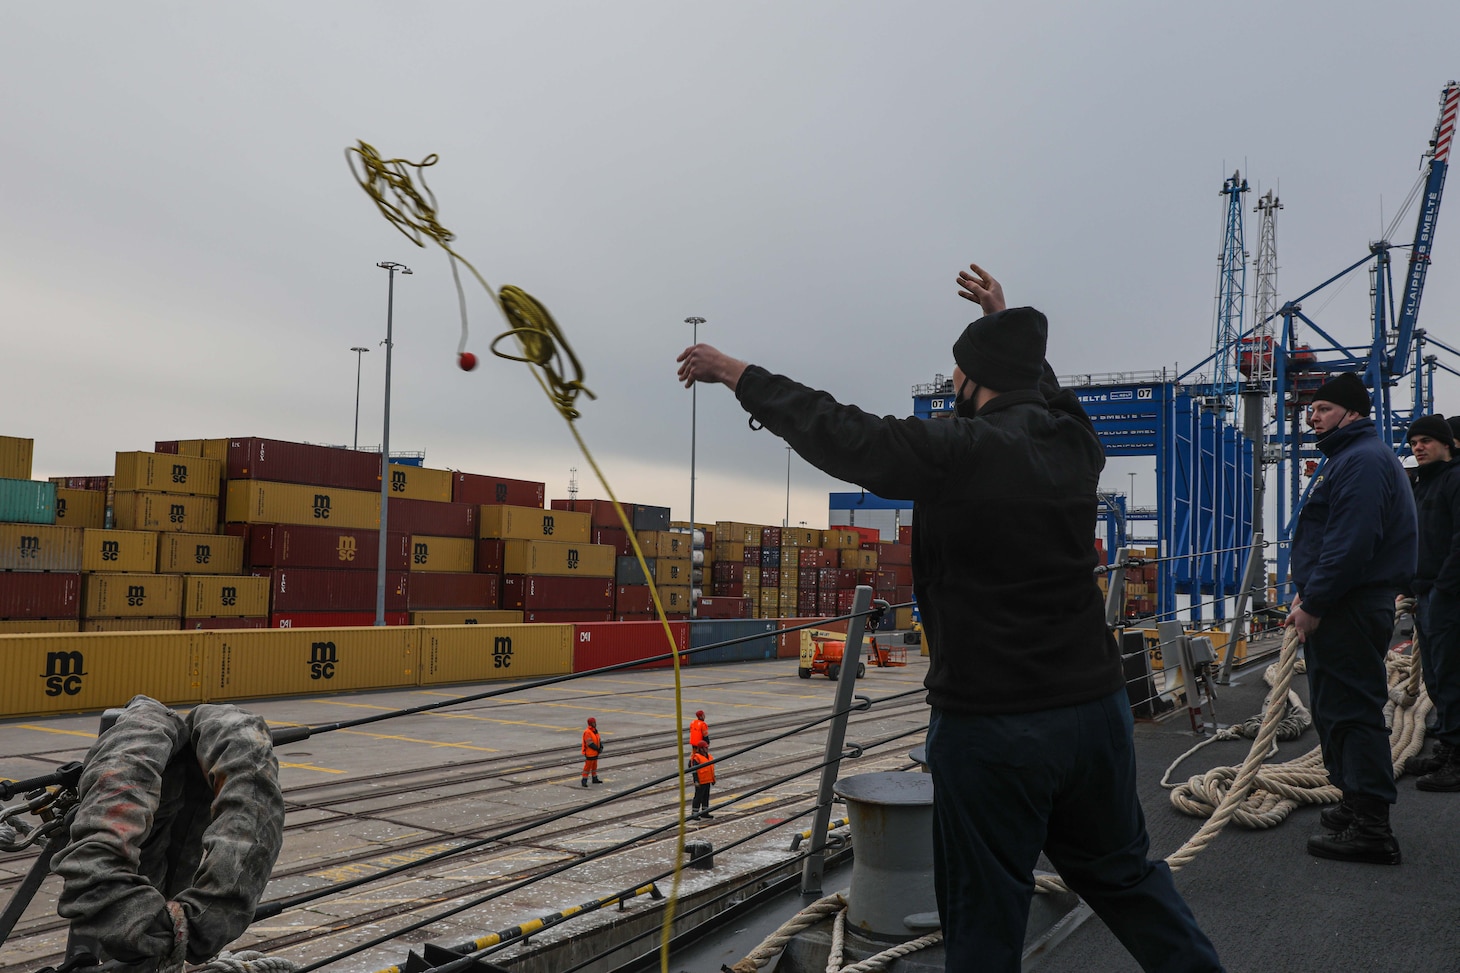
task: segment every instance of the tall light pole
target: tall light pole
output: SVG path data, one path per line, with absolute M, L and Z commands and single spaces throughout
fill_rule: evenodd
M 391 370 L 393 341 L 393 283 L 396 272 L 409 275 L 413 272 L 405 265 L 390 261 L 377 262 L 377 267 L 387 270 L 389 275 L 388 291 L 386 353 L 383 432 L 381 451 L 381 495 L 379 527 L 376 612 L 375 626 L 385 626 L 385 610 L 388 546 L 387 542 L 388 506 L 390 484 L 389 465 L 389 449 Z
M 363 353 L 369 352 L 369 348 L 356 346 L 349 349 L 357 354 L 357 388 L 355 406 L 354 439 L 353 449 L 358 450 L 358 436 L 359 414 L 361 379 L 361 366 Z
M 785 518 L 783 521 L 783 528 L 789 528 L 789 508 L 791 477 L 791 467 L 792 447 L 786 446 L 787 456 L 787 474 L 786 507 Z
M 691 443 L 691 476 L 689 514 L 691 558 L 693 557 L 695 529 L 696 531 L 695 506 L 697 404 L 697 383 L 691 386 L 692 394 Z M 690 316 L 683 320 L 692 326 L 692 345 L 698 344 L 697 333 L 698 325 L 704 323 L 706 319 L 698 316 Z M 691 617 L 696 616 L 696 600 L 693 595 L 694 587 L 691 587 L 690 612 Z
M 1128 493 L 1128 506 L 1134 509 L 1134 482 L 1136 474 L 1132 472 L 1127 475 L 1130 477 L 1130 487 Z

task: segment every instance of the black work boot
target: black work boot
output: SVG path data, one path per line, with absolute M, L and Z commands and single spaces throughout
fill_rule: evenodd
M 1447 753 L 1447 758 L 1442 765 L 1420 777 L 1416 783 L 1417 789 L 1434 792 L 1453 792 L 1460 791 L 1460 754 L 1451 748 Z
M 1339 833 L 1313 835 L 1308 840 L 1307 849 L 1310 855 L 1328 859 L 1378 864 L 1398 865 L 1401 861 L 1400 849 L 1389 825 L 1389 804 L 1375 798 L 1354 796 L 1344 800 L 1353 810 L 1353 821 Z
M 1422 775 L 1430 774 L 1440 769 L 1449 760 L 1456 755 L 1453 746 L 1439 740 L 1429 755 L 1425 756 L 1416 755 L 1410 758 L 1406 762 L 1404 769 L 1407 774 Z
M 1336 805 L 1326 806 L 1320 811 L 1320 824 L 1326 832 L 1333 833 L 1341 832 L 1352 823 L 1354 816 L 1354 811 L 1347 801 L 1342 799 Z
M 589 783 L 588 778 L 585 777 L 581 779 L 581 786 L 587 788 Z
M 592 777 L 592 783 L 597 784 L 601 784 L 604 782 L 596 775 Z

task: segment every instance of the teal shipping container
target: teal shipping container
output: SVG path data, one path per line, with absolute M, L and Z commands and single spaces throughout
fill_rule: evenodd
M 57 486 L 51 482 L 0 478 L 0 522 L 50 525 L 55 523 L 56 494 Z

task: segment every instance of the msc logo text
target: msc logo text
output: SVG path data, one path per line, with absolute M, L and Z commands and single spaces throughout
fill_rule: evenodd
M 46 670 L 42 677 L 45 682 L 45 695 L 52 697 L 63 695 L 76 695 L 82 690 L 81 679 L 85 676 L 83 654 L 77 651 L 47 653 Z
M 336 666 L 338 662 L 336 644 L 331 641 L 326 642 L 315 642 L 311 644 L 310 655 L 310 678 L 314 680 L 331 679 L 335 673 Z

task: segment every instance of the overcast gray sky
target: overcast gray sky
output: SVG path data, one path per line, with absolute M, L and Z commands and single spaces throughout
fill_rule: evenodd
M 501 321 L 483 295 L 472 294 L 474 373 L 455 368 L 458 322 L 446 256 L 413 247 L 383 220 L 349 175 L 342 151 L 361 138 L 389 156 L 442 156 L 431 177 L 443 222 L 491 284 L 519 284 L 550 308 L 583 361 L 594 393 L 579 426 L 621 498 L 689 511 L 690 393 L 675 384 L 673 362 L 698 314 L 701 339 L 881 413 L 909 413 L 911 386 L 951 370 L 951 341 L 977 310 L 954 295 L 957 269 L 975 259 L 1002 279 L 1012 302 L 1036 304 L 1052 318 L 1050 360 L 1060 374 L 1192 364 L 1210 351 L 1225 177 L 1239 167 L 1257 192 L 1280 188 L 1279 289 L 1292 297 L 1362 257 L 1414 183 L 1445 81 L 1460 74 L 1460 5 L 1449 0 L 1382 9 L 1361 2 L 1016 4 L 822 2 L 174 3 L 5 3 L 0 41 L 0 162 L 8 191 L 0 232 L 4 372 L 0 432 L 35 438 L 36 476 L 109 473 L 115 450 L 151 449 L 154 439 L 246 436 L 348 444 L 352 436 L 356 344 L 377 349 L 365 356 L 360 441 L 380 442 L 386 282 L 377 260 L 407 262 L 416 274 L 396 281 L 392 447 L 425 449 L 428 465 L 547 481 L 549 497 L 564 496 L 575 465 L 584 497 L 602 493 L 526 367 L 487 354 Z M 699 392 L 697 518 L 781 522 L 787 454 L 777 438 L 751 431 L 729 392 L 717 386 Z M 1420 324 L 1454 345 L 1460 336 L 1460 188 L 1453 179 L 1439 226 Z M 790 519 L 825 526 L 827 491 L 844 488 L 795 460 Z M 1318 319 L 1345 340 L 1365 340 L 1367 282 L 1361 275 Z M 1441 379 L 1440 409 L 1460 412 L 1460 385 Z M 1148 462 L 1111 464 L 1111 488 Z M 1394 241 L 1411 241 L 1412 215 Z

